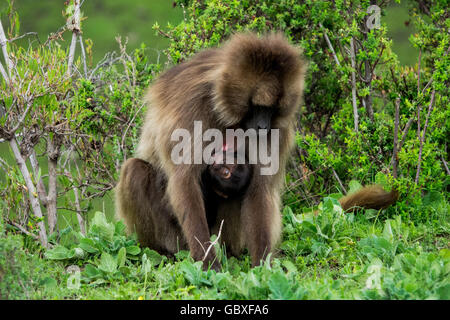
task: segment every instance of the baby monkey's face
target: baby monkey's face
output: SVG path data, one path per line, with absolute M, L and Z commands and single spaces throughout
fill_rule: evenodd
M 225 198 L 241 196 L 245 193 L 247 187 L 250 181 L 251 175 L 251 168 L 249 164 L 220 164 L 214 163 L 207 168 L 211 177 L 212 187 L 217 194 L 222 197 Z

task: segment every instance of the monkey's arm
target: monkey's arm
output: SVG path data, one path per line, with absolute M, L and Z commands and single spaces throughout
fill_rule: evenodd
M 359 207 L 367 209 L 375 209 L 377 210 L 384 209 L 395 203 L 398 199 L 398 192 L 394 189 L 390 192 L 385 191 L 380 185 L 372 185 L 363 188 L 351 194 L 339 199 L 339 201 L 344 211 L 353 211 Z
M 220 265 L 216 260 L 215 251 L 211 250 L 205 259 L 205 252 L 209 246 L 210 236 L 209 230 L 207 222 L 202 192 L 199 180 L 195 175 L 195 169 L 192 167 L 181 165 L 176 166 L 169 177 L 167 191 L 170 203 L 182 229 L 182 231 L 188 244 L 193 259 L 197 261 L 204 261 L 204 267 L 208 268 L 208 263 L 212 263 L 212 268 L 219 269 Z
M 253 267 L 259 265 L 261 260 L 265 259 L 268 253 L 270 253 L 279 239 L 281 231 L 281 217 L 279 209 L 279 189 L 271 187 L 272 185 L 269 181 L 272 177 L 255 174 L 249 187 L 241 208 L 243 227 L 246 230 L 244 235 L 246 244 L 249 250 Z

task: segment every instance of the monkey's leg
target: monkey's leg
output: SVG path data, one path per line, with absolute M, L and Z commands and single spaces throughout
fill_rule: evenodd
M 199 179 L 195 179 L 191 174 L 186 174 L 186 169 L 181 166 L 177 166 L 173 172 L 172 176 L 169 177 L 167 192 L 172 207 L 181 227 L 192 256 L 194 260 L 204 262 L 205 270 L 211 262 L 211 267 L 218 271 L 220 264 L 217 260 L 213 247 L 205 258 L 205 254 L 209 246 L 210 236 L 204 205 L 202 190 L 199 183 Z
M 225 243 L 227 254 L 229 254 L 237 257 L 241 254 L 245 245 L 244 241 L 246 229 L 243 225 L 241 217 L 241 199 L 231 199 L 220 204 L 218 208 L 217 218 L 216 222 L 211 231 L 214 234 L 218 235 L 221 222 L 223 222 L 220 238 L 221 243 Z
M 268 253 L 270 253 L 277 242 L 281 233 L 281 216 L 279 212 L 278 196 L 278 191 L 269 188 L 267 183 L 256 182 L 252 183 L 242 204 L 242 222 L 243 228 L 246 228 L 245 237 L 246 243 L 250 253 L 253 267 L 259 265 L 261 261 L 265 259 Z

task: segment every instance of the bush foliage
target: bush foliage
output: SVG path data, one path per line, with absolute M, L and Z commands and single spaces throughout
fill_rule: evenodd
M 400 65 L 383 19 L 389 1 L 369 10 L 372 1 L 216 0 L 176 0 L 174 4 L 183 8 L 184 18 L 178 25 L 154 26 L 155 32 L 169 39 L 171 45 L 163 51 L 169 62 L 165 67 L 148 59 L 145 45 L 129 53 L 123 40 L 117 37 L 119 53 L 108 53 L 96 67 L 86 63 L 92 54 L 92 43 L 82 40 L 82 22 L 77 17 L 77 0 L 68 1 L 64 13 L 68 23 L 42 43 L 33 43 L 25 49 L 14 42 L 20 37 L 19 19 L 11 1 L 2 22 L 8 21 L 2 53 L 6 52 L 0 84 L 0 136 L 12 151 L 0 160 L 4 178 L 1 182 L 0 298 L 128 298 L 313 299 L 333 298 L 356 299 L 449 299 L 449 173 L 448 165 L 450 45 L 448 4 L 446 0 L 402 1 L 409 8 L 410 20 L 416 31 L 409 40 L 420 51 L 414 68 Z M 93 199 L 102 197 L 115 187 L 121 162 L 133 155 L 145 111 L 141 98 L 145 89 L 164 68 L 184 61 L 200 50 L 218 45 L 233 33 L 249 30 L 260 33 L 282 31 L 294 45 L 301 46 L 308 69 L 304 99 L 298 119 L 297 148 L 289 165 L 283 202 L 283 239 L 273 261 L 251 270 L 247 255 L 238 259 L 226 257 L 226 248 L 218 248 L 224 268 L 221 272 L 205 271 L 182 250 L 172 259 L 140 247 L 135 238 L 125 236 L 122 222 L 112 222 L 99 211 L 89 220 Z M 374 182 L 400 191 L 400 202 L 383 212 L 369 210 L 355 214 L 343 214 L 336 197 Z M 69 48 L 63 50 L 60 39 L 73 39 L 82 53 L 74 59 Z M 77 266 L 81 272 L 63 270 L 68 266 Z M 63 213 L 70 212 L 70 220 L 63 219 Z

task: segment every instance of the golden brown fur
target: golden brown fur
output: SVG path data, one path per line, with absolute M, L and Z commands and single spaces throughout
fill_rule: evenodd
M 372 185 L 363 188 L 338 200 L 345 211 L 353 211 L 359 208 L 372 209 L 381 210 L 379 209 L 384 209 L 395 203 L 398 199 L 398 192 L 394 189 L 390 192 L 385 191 L 381 186 L 377 185 Z
M 146 162 L 139 159 L 133 158 L 127 160 L 122 167 L 119 182 L 116 188 L 116 193 L 121 196 L 116 198 L 116 211 L 119 218 L 123 219 L 127 227 L 129 233 L 136 232 L 140 243 L 144 246 L 146 246 L 165 254 L 172 254 L 183 249 L 187 249 L 187 245 L 177 219 L 174 215 L 169 203 L 165 197 L 165 191 L 167 183 L 165 176 L 162 173 L 155 170 Z
M 242 203 L 231 200 L 227 202 L 228 212 L 222 213 L 225 209 L 221 207 L 219 214 L 224 216 L 224 240 L 235 254 L 248 247 L 253 265 L 257 265 L 273 248 L 279 239 L 281 231 L 280 193 L 286 160 L 294 144 L 295 125 L 295 115 L 298 109 L 303 90 L 305 67 L 298 50 L 287 42 L 281 34 L 271 34 L 260 38 L 252 33 L 234 35 L 223 47 L 200 52 L 190 60 L 168 70 L 151 86 L 146 96 L 148 109 L 136 156 L 148 162 L 167 176 L 166 198 L 178 220 L 192 256 L 196 260 L 203 260 L 204 252 L 200 243 L 205 246 L 210 238 L 199 181 L 206 164 L 176 165 L 170 159 L 171 151 L 176 142 L 170 141 L 171 133 L 178 128 L 184 128 L 192 133 L 194 121 L 202 121 L 203 129 L 215 128 L 224 132 L 227 127 L 242 127 L 241 123 L 252 105 L 277 108 L 277 117 L 272 120 L 272 128 L 280 129 L 280 169 L 275 176 L 263 176 L 259 174 L 258 165 L 254 165 L 254 174 Z M 119 216 L 128 217 L 134 205 L 127 202 L 126 193 L 139 187 L 134 182 L 122 183 L 128 175 L 122 173 L 117 193 L 117 208 Z M 205 262 L 212 262 L 216 256 L 212 250 Z M 201 143 L 201 137 L 193 137 L 192 146 L 196 143 Z M 213 267 L 218 268 L 218 264 L 214 263 Z

